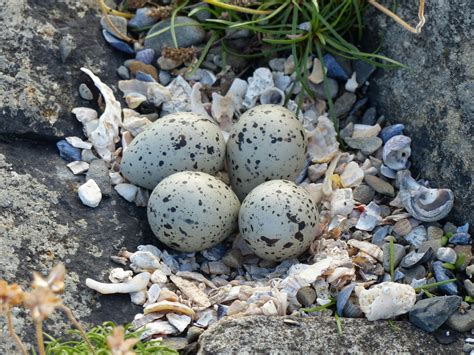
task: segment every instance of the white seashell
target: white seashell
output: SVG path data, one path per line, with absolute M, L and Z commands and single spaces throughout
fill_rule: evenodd
M 318 84 L 324 81 L 324 74 L 323 69 L 321 63 L 318 58 L 315 58 L 313 62 L 313 66 L 311 74 L 308 76 L 308 80 L 312 82 L 314 84 Z
M 122 145 L 122 152 L 125 152 L 126 150 L 133 140 L 133 138 L 132 134 L 128 131 L 122 131 L 122 137 L 121 141 Z
M 356 248 L 373 257 L 382 263 L 383 259 L 383 252 L 381 248 L 374 244 L 365 241 L 361 241 L 354 239 L 350 239 L 347 243 L 348 245 Z
M 177 276 L 171 275 L 170 279 L 181 291 L 181 292 L 200 307 L 204 307 L 206 308 L 211 306 L 208 296 L 193 283 L 182 278 Z
M 134 185 L 127 183 L 119 183 L 121 184 L 117 184 L 114 188 L 120 196 L 121 196 L 126 200 L 130 202 L 133 202 L 135 198 L 138 191 L 138 187 Z
M 377 124 L 373 126 L 361 124 L 355 124 L 352 136 L 352 138 L 364 138 L 377 137 L 381 130 L 381 128 L 379 124 Z
M 188 82 L 181 76 L 178 76 L 165 88 L 168 89 L 171 95 L 170 99 L 163 103 L 161 115 L 164 115 L 175 112 L 187 112 L 191 111 L 191 98 L 192 89 Z
M 130 132 L 132 136 L 136 136 L 147 128 L 148 125 L 152 123 L 147 117 L 139 116 L 130 116 L 128 117 L 124 116 L 123 127 L 125 130 Z
M 135 268 L 145 270 L 155 270 L 160 268 L 160 261 L 158 257 L 147 251 L 137 251 L 131 255 L 129 259 Z
M 156 270 L 155 270 L 151 276 L 151 282 L 155 283 L 153 284 L 163 285 L 168 282 L 167 274 L 162 271 L 164 270 L 158 269 Z
M 83 124 L 98 119 L 98 114 L 96 110 L 90 108 L 84 107 L 77 107 L 72 110 L 73 115 L 74 113 L 75 115 L 77 120 Z
M 181 333 L 184 331 L 191 322 L 192 318 L 184 314 L 168 313 L 167 312 L 166 317 L 169 323 L 172 325 Z
M 170 100 L 172 94 L 169 89 L 156 82 L 148 82 L 142 81 L 135 79 L 130 80 L 122 80 L 118 82 L 118 87 L 123 93 L 124 97 L 131 94 L 140 94 L 146 97 L 147 101 L 151 102 L 155 107 L 159 107 L 161 105 L 165 102 Z
M 122 283 L 102 283 L 89 278 L 86 279 L 86 285 L 90 288 L 102 294 L 128 293 L 137 292 L 141 290 L 145 289 L 150 279 L 150 273 L 144 272 L 137 275 L 130 280 L 126 282 Z
M 354 202 L 353 198 L 352 189 L 348 188 L 338 189 L 333 193 L 331 201 L 331 215 L 334 216 L 338 215 L 341 216 L 346 216 L 351 213 L 354 207 Z
M 409 172 L 399 172 L 400 178 L 400 190 L 399 197 L 403 205 L 410 215 L 419 220 L 425 222 L 430 222 L 437 221 L 447 216 L 453 207 L 454 201 L 454 193 L 449 189 L 431 189 L 419 184 L 410 176 Z
M 167 321 L 158 320 L 153 322 L 152 322 L 145 325 L 143 333 L 141 333 L 140 337 L 140 341 L 151 337 L 157 335 L 174 335 L 179 333 L 179 331 Z
M 66 165 L 71 170 L 74 175 L 82 174 L 88 170 L 89 169 L 89 165 L 87 162 L 79 161 L 74 161 Z
M 165 301 L 160 301 L 147 306 L 144 309 L 144 314 L 146 315 L 150 313 L 161 312 L 167 312 L 184 314 L 194 318 L 195 314 L 194 310 L 187 306 L 181 303 L 177 302 L 173 302 L 164 300 Z M 166 290 L 162 290 L 163 293 Z
M 156 303 L 159 297 L 161 292 L 161 288 L 159 284 L 155 284 L 155 283 L 151 285 L 151 286 L 147 291 L 147 300 L 143 307 L 145 307 L 151 304 Z
M 364 177 L 364 171 L 359 166 L 356 162 L 349 162 L 345 167 L 344 172 L 342 173 L 340 177 L 342 186 L 346 188 L 359 186 L 362 182 Z
M 328 167 L 328 163 L 323 163 L 321 164 L 316 164 L 309 166 L 308 171 L 308 175 L 311 181 L 315 182 L 322 177 L 325 173 Z
M 98 206 L 102 198 L 102 194 L 98 185 L 93 179 L 89 179 L 89 180 L 78 188 L 78 195 L 84 205 L 94 208 Z
M 176 273 L 176 276 L 197 281 L 205 284 L 211 288 L 213 289 L 217 289 L 216 285 L 211 281 L 210 281 L 200 273 L 187 271 L 180 271 Z
M 409 137 L 402 135 L 396 135 L 388 140 L 385 144 L 383 148 L 383 161 L 385 165 L 391 169 L 398 171 L 406 168 L 408 160 L 411 154 L 411 150 L 410 146 L 411 140 Z
M 119 172 L 109 172 L 109 175 L 111 180 L 111 184 L 113 185 L 117 185 L 124 182 L 125 181 Z
M 382 221 L 382 217 L 380 216 L 381 210 L 379 206 L 373 201 L 367 205 L 365 210 L 360 216 L 356 226 L 357 229 L 367 231 L 372 231 L 375 227 L 377 225 Z
M 137 292 L 131 292 L 130 294 L 131 302 L 137 305 L 143 305 L 146 301 L 147 297 L 146 290 L 141 290 Z
M 382 164 L 380 168 L 380 171 L 382 175 L 386 177 L 391 179 L 395 179 L 396 177 L 396 171 L 392 169 L 391 169 L 384 164 Z
M 339 144 L 337 140 L 337 133 L 331 120 L 325 116 L 319 116 L 316 128 L 308 133 L 309 140 L 308 149 L 308 154 L 313 163 L 328 163 L 331 159 L 335 157 L 338 152 Z
M 198 82 L 193 85 L 192 90 L 190 97 L 190 101 L 191 111 L 193 112 L 201 115 L 212 121 L 212 118 L 204 107 L 202 100 L 201 92 L 202 84 Z
M 134 109 L 138 107 L 144 102 L 146 102 L 147 98 L 145 95 L 138 93 L 130 93 L 124 96 L 124 97 L 127 104 L 129 108 Z
M 147 324 L 152 322 L 158 319 L 165 317 L 165 314 L 159 313 L 152 313 L 145 315 L 139 313 L 134 316 L 134 319 L 131 324 L 131 329 L 134 331 L 146 325 Z
M 331 284 L 337 284 L 338 279 L 344 278 L 343 281 L 345 282 L 348 280 L 354 280 L 355 278 L 355 268 L 353 267 L 350 268 L 346 267 L 338 267 L 334 269 L 334 270 L 327 278 L 327 282 Z
M 285 99 L 285 93 L 281 90 L 276 87 L 271 87 L 262 92 L 260 96 L 260 104 L 265 104 L 284 105 Z
M 131 280 L 133 275 L 133 272 L 129 270 L 126 271 L 122 268 L 115 268 L 110 271 L 109 276 L 109 280 L 113 283 L 119 283 L 126 282 Z
M 92 80 L 103 96 L 105 103 L 105 109 L 99 119 L 99 123 L 97 127 L 94 131 L 90 132 L 89 137 L 94 146 L 95 150 L 99 154 L 101 158 L 108 162 L 112 161 L 115 148 L 115 144 L 119 134 L 119 128 L 122 123 L 121 110 L 120 103 L 115 98 L 112 89 L 106 85 L 96 76 L 89 70 L 85 68 L 81 68 Z
M 346 91 L 354 93 L 358 87 L 358 83 L 356 79 L 356 72 L 354 72 L 351 77 L 351 78 L 348 79 L 345 85 L 345 89 Z
M 261 309 L 264 315 L 269 316 L 274 316 L 278 315 L 278 311 L 274 301 L 272 300 L 270 300 L 267 302 L 262 306 L 261 305 Z
M 249 83 L 244 99 L 243 104 L 245 108 L 249 109 L 255 106 L 260 96 L 264 91 L 270 87 L 274 87 L 273 77 L 271 71 L 267 68 L 262 67 L 255 70 L 252 77 L 248 78 L 248 83 Z
M 416 301 L 416 294 L 414 288 L 408 285 L 391 282 L 384 282 L 374 286 L 368 290 L 362 290 L 359 294 L 359 304 L 361 309 L 365 314 L 368 320 L 371 321 L 383 319 L 389 319 L 408 312 L 412 308 Z
M 72 136 L 73 137 L 68 137 L 67 136 L 66 141 L 74 147 L 81 149 L 91 149 L 92 147 L 92 143 L 88 142 L 84 142 L 83 140 L 78 137 Z
M 289 88 L 292 81 L 290 77 L 281 72 L 273 72 L 272 74 L 274 83 L 276 88 L 277 88 L 284 92 Z

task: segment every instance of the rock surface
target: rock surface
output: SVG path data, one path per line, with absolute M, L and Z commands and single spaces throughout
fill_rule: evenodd
M 116 75 L 115 71 L 124 57 L 111 49 L 103 39 L 100 32 L 99 13 L 96 0 L 76 1 L 72 0 L 58 1 L 19 0 L 2 2 L 0 9 L 0 21 L 3 25 L 2 36 L 0 43 L 0 100 L 2 108 L 0 112 L 0 134 L 9 134 L 55 140 L 64 136 L 82 136 L 81 126 L 70 112 L 74 106 L 90 106 L 90 102 L 82 99 L 78 94 L 79 85 L 83 82 L 89 83 L 85 75 L 78 70 L 85 65 L 109 84 L 115 84 Z M 64 64 L 61 59 L 59 44 L 65 38 L 72 43 L 73 49 Z
M 389 122 L 405 124 L 413 143 L 413 147 L 411 160 L 414 164 L 414 171 L 421 173 L 424 178 L 432 181 L 433 185 L 452 188 L 456 198 L 451 216 L 457 224 L 474 220 L 474 210 L 471 205 L 474 200 L 473 175 L 473 145 L 472 133 L 474 129 L 474 65 L 471 55 L 473 48 L 470 1 L 457 3 L 439 0 L 426 2 L 426 23 L 420 35 L 415 35 L 407 31 L 385 15 L 372 8 L 366 15 L 370 25 L 364 43 L 377 46 L 380 42 L 379 38 L 383 38 L 382 54 L 399 61 L 410 69 L 388 70 L 379 70 L 371 80 L 369 94 L 379 113 L 384 115 Z M 403 19 L 415 24 L 418 2 L 403 2 L 397 6 L 397 12 Z
M 73 310 L 76 316 L 87 325 L 96 324 L 109 320 L 123 324 L 129 322 L 142 308 L 131 304 L 129 295 L 114 295 L 102 296 L 87 288 L 84 283 L 87 276 L 108 283 L 107 271 L 118 266 L 109 260 L 123 246 L 134 251 L 139 244 L 151 244 L 155 241 L 145 219 L 146 209 L 139 209 L 124 200 L 114 192 L 111 198 L 104 200 L 95 210 L 82 205 L 75 191 L 85 181 L 84 177 L 74 176 L 60 157 L 54 144 L 42 144 L 16 140 L 0 140 L 0 248 L 0 279 L 17 282 L 24 288 L 32 281 L 32 272 L 37 271 L 46 274 L 56 263 L 63 262 L 68 270 L 64 300 Z M 30 321 L 22 312 L 16 312 L 15 328 L 20 335 L 30 340 L 33 333 Z M 4 318 L 0 316 L 0 354 L 14 354 L 14 345 L 7 335 Z M 59 310 L 47 323 L 47 331 L 58 334 L 71 327 L 65 322 L 65 318 Z
M 429 353 L 460 353 L 463 345 L 461 339 L 447 347 L 437 343 L 434 337 L 430 336 L 406 322 L 396 322 L 399 329 L 395 331 L 385 322 L 371 322 L 361 319 L 342 319 L 343 334 L 338 335 L 334 318 L 324 317 L 305 318 L 252 316 L 248 317 L 221 320 L 210 327 L 199 339 L 200 348 L 198 354 L 202 355 L 221 354 L 314 354 L 323 353 L 327 354 L 366 353 L 417 353 L 422 349 L 429 349 Z M 293 323 L 285 323 L 285 319 L 290 319 Z

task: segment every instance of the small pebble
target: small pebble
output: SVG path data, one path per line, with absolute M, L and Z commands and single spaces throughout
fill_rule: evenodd
M 126 67 L 122 65 L 117 69 L 117 73 L 121 79 L 128 80 L 130 79 L 130 73 L 127 67 Z
M 394 124 L 396 125 L 392 125 L 384 127 L 380 133 L 380 137 L 383 141 L 384 144 L 391 138 L 397 135 L 402 135 L 405 127 L 403 124 Z
M 474 273 L 474 265 L 471 265 L 467 266 L 465 271 L 467 275 L 471 278 L 473 277 Z
M 429 226 L 427 229 L 427 235 L 428 239 L 440 239 L 442 238 L 444 234 L 443 229 L 440 228 L 435 226 Z
M 69 37 L 64 37 L 61 41 L 59 45 L 59 50 L 62 63 L 66 62 L 75 46 L 74 45 L 72 39 Z
M 77 148 L 74 147 L 65 140 L 61 140 L 56 143 L 61 158 L 68 162 L 79 161 L 81 160 L 81 150 Z
M 471 280 L 467 279 L 465 280 L 464 281 L 464 286 L 469 297 L 474 297 L 474 284 Z
M 79 86 L 79 93 L 82 99 L 90 101 L 91 100 L 93 100 L 93 95 L 91 91 L 86 84 L 82 83 Z
M 189 343 L 187 339 L 188 338 L 178 337 L 165 337 L 162 341 L 161 339 L 160 346 L 162 346 L 167 347 L 175 350 L 178 351 L 185 349 L 188 345 Z
M 453 233 L 453 234 L 457 232 L 457 228 L 453 223 L 449 222 L 448 222 L 444 225 L 443 229 L 445 234 L 449 233 Z
M 363 184 L 362 184 L 358 186 L 353 190 L 353 199 L 363 204 L 368 204 L 373 200 L 375 193 L 375 192 L 370 186 Z
M 349 92 L 345 92 L 339 97 L 335 100 L 334 104 L 333 113 L 336 117 L 340 117 L 345 115 L 349 112 L 356 101 L 358 97 L 354 94 Z
M 103 195 L 108 197 L 112 195 L 112 190 L 110 178 L 109 174 L 109 170 L 105 161 L 101 159 L 95 159 L 90 162 L 90 165 L 86 177 L 87 180 L 91 179 L 94 180 L 99 187 Z
M 314 288 L 310 286 L 306 286 L 301 288 L 300 288 L 297 293 L 296 297 L 299 303 L 303 305 L 304 307 L 308 307 L 313 304 L 316 300 L 316 292 Z
M 360 87 L 361 86 L 364 85 L 371 75 L 375 72 L 376 68 L 372 65 L 366 62 L 361 60 L 357 60 L 354 64 L 354 68 L 356 72 L 356 77 Z
M 171 74 L 168 71 L 160 70 L 158 76 L 160 84 L 164 85 L 165 86 L 169 84 L 171 82 L 172 78 Z
M 364 113 L 362 119 L 362 124 L 369 125 L 375 125 L 376 121 L 376 113 L 377 115 L 376 108 L 374 107 L 369 107 Z
M 432 249 L 435 254 L 442 246 L 440 238 L 436 240 L 428 240 L 421 243 L 417 250 L 419 252 L 425 252 L 430 248 Z
M 316 85 L 310 82 L 308 83 L 311 90 L 315 96 L 315 97 L 319 99 L 325 100 L 327 99 L 324 86 L 327 85 L 328 93 L 329 91 L 329 96 L 334 99 L 336 96 L 338 92 L 338 85 L 337 81 L 331 78 L 328 78 L 324 81 Z
M 135 59 L 145 64 L 151 64 L 153 61 L 155 55 L 155 51 L 153 49 L 149 48 L 145 49 L 144 49 L 137 51 Z
M 102 195 L 99 187 L 94 180 L 90 179 L 78 188 L 78 195 L 82 203 L 87 206 L 94 208 L 98 206 L 102 198 Z
M 448 328 L 444 325 L 439 328 L 433 332 L 433 334 L 435 338 L 439 343 L 444 345 L 448 345 L 458 340 L 459 334 L 459 333 Z
M 102 29 L 106 30 L 107 31 L 113 35 L 117 37 L 121 35 L 119 34 L 126 35 L 127 33 L 127 20 L 121 16 L 109 15 L 108 14 L 108 18 L 119 32 L 120 32 L 120 34 L 114 29 L 111 27 L 105 17 L 106 16 L 102 16 L 100 22 Z
M 409 313 L 409 319 L 411 323 L 425 331 L 431 332 L 439 328 L 457 309 L 461 303 L 462 298 L 458 296 L 443 296 L 439 297 L 436 297 L 424 299 L 416 303 Z
M 374 153 L 378 149 L 382 146 L 382 141 L 381 139 L 377 137 L 363 138 L 349 138 L 349 137 L 344 139 L 348 146 L 354 149 L 359 150 L 364 154 L 366 155 L 370 155 Z
M 273 71 L 282 72 L 284 71 L 285 66 L 286 58 L 274 58 L 269 61 L 269 66 Z
M 242 267 L 242 255 L 239 249 L 231 249 L 223 256 L 222 260 L 226 266 L 233 268 L 238 269 Z
M 400 264 L 401 260 L 405 257 L 406 253 L 405 249 L 402 245 L 398 244 L 394 244 L 393 246 L 394 252 L 394 268 L 395 268 Z M 391 244 L 387 243 L 383 245 L 383 265 L 386 272 L 390 272 L 390 245 Z
M 463 314 L 458 311 L 452 314 L 449 318 L 446 323 L 450 328 L 455 330 L 459 332 L 466 332 L 474 329 L 474 309 L 470 309 Z
M 196 341 L 199 337 L 204 331 L 205 329 L 195 326 L 191 326 L 188 330 L 187 332 L 186 339 L 190 342 Z
M 160 69 L 165 70 L 171 70 L 176 68 L 182 64 L 182 62 L 173 60 L 173 59 L 162 57 L 164 56 L 160 56 L 157 61 L 157 64 Z
M 456 263 L 457 255 L 453 248 L 446 247 L 443 247 L 439 248 L 436 254 L 437 259 L 444 262 L 452 264 Z
M 329 164 L 324 163 L 322 164 L 317 164 L 309 166 L 308 171 L 308 176 L 312 182 L 315 182 L 322 177 L 323 177 L 327 169 L 328 165 Z
M 473 250 L 471 245 L 455 245 L 454 249 L 459 258 L 462 255 L 463 259 L 464 257 L 464 262 L 462 265 L 462 269 L 466 268 L 471 263 L 473 255 Z
M 371 175 L 365 175 L 364 180 L 369 186 L 377 192 L 383 195 L 386 195 L 391 197 L 395 196 L 395 194 L 393 186 L 389 183 L 375 176 Z
M 344 82 L 348 80 L 349 76 L 344 69 L 336 60 L 331 54 L 327 54 L 323 56 L 324 64 L 324 65 L 327 69 L 327 73 L 328 77 L 336 79 Z

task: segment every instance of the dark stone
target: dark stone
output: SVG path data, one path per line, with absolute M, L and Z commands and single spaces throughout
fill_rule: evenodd
M 440 344 L 447 345 L 451 344 L 457 341 L 458 337 L 459 337 L 459 333 L 450 329 L 443 325 L 439 328 L 433 332 L 433 334 L 435 338 Z
M 309 86 L 316 98 L 326 100 L 327 98 L 325 91 L 325 84 L 327 87 L 328 93 L 331 98 L 335 98 L 338 92 L 338 85 L 337 81 L 331 78 L 327 78 L 326 83 L 323 82 L 316 85 L 310 82 L 308 82 Z
M 468 1 L 455 2 L 445 1 L 435 1 L 426 5 L 430 14 L 420 34 L 414 35 L 372 7 L 366 14 L 368 25 L 364 42 L 368 50 L 377 48 L 383 38 L 381 53 L 406 65 L 407 69 L 395 69 L 379 70 L 371 79 L 369 94 L 379 113 L 385 115 L 390 123 L 402 123 L 406 125 L 406 132 L 412 139 L 412 151 L 411 160 L 414 174 L 431 181 L 433 186 L 452 188 L 455 195 L 454 207 L 449 218 L 459 224 L 474 220 L 474 210 L 471 205 L 474 198 L 472 136 L 474 129 L 474 69 L 472 62 L 473 41 L 471 37 L 472 21 L 472 3 Z M 401 2 L 397 8 L 397 14 L 404 19 L 414 18 L 418 11 L 418 2 Z
M 364 113 L 362 117 L 361 123 L 367 125 L 374 125 L 376 122 L 376 114 L 377 116 L 376 108 L 374 107 L 369 107 Z
M 439 328 L 458 308 L 462 302 L 462 298 L 458 296 L 442 296 L 438 297 L 427 298 L 417 302 L 408 314 L 410 322 L 424 331 L 431 332 Z
M 406 269 L 404 268 L 400 268 L 400 270 L 405 276 L 403 282 L 410 285 L 413 279 L 419 280 L 422 279 L 426 276 L 426 270 L 424 266 L 422 265 L 418 265 L 418 266 L 411 268 Z
M 90 162 L 89 168 L 86 175 L 86 180 L 92 179 L 96 182 L 100 189 L 103 196 L 109 197 L 112 193 L 112 189 L 111 182 L 109 174 L 109 169 L 106 162 L 101 159 L 95 159 Z
M 395 268 L 400 264 L 401 260 L 405 257 L 406 253 L 404 246 L 403 246 L 399 244 L 394 244 L 394 268 Z M 391 244 L 387 243 L 383 245 L 383 265 L 386 272 L 390 272 L 390 245 Z
M 413 251 L 406 255 L 401 262 L 400 266 L 403 268 L 410 268 L 427 263 L 427 262 L 432 260 L 434 257 L 434 253 L 432 248 L 430 248 L 425 252 L 417 252 Z
M 72 175 L 63 160 L 59 157 L 55 144 L 32 142 L 20 140 L 0 140 L 0 202 L 7 195 L 11 201 L 8 207 L 0 209 L 0 250 L 9 252 L 0 252 L 0 278 L 10 282 L 18 282 L 25 290 L 32 279 L 32 270 L 45 274 L 59 262 L 63 262 L 68 270 L 65 293 L 62 297 L 80 321 L 97 325 L 109 320 L 119 324 L 130 323 L 135 314 L 143 311 L 143 307 L 132 304 L 128 295 L 101 295 L 85 287 L 85 279 L 89 277 L 108 283 L 107 271 L 118 266 L 110 261 L 110 256 L 116 255 L 121 247 L 134 251 L 139 244 L 153 244 L 157 242 L 146 221 L 146 209 L 136 207 L 115 194 L 109 199 L 103 200 L 98 208 L 91 209 L 83 205 L 77 195 L 77 188 L 86 181 L 84 177 Z M 45 323 L 47 333 L 64 336 L 63 330 L 73 329 L 59 310 Z M 30 322 L 21 320 L 15 325 L 17 332 L 31 344 L 34 332 Z M 12 340 L 0 336 L 0 354 L 16 354 Z M 18 318 L 28 318 L 24 313 L 18 312 Z M 0 328 L 4 326 L 4 318 L 0 317 Z
M 346 318 L 341 318 L 343 332 L 339 335 L 333 317 L 322 316 L 305 318 L 283 317 L 251 316 L 247 317 L 226 318 L 214 324 L 199 337 L 199 355 L 230 354 L 320 354 L 324 353 L 339 354 L 346 354 L 354 352 L 365 354 L 392 353 L 419 353 L 424 351 L 435 354 L 442 353 L 460 353 L 464 342 L 460 339 L 449 346 L 441 345 L 431 336 L 416 328 L 408 322 L 395 322 L 398 329 L 394 331 L 385 321 L 371 322 L 364 319 Z
M 356 79 L 359 84 L 359 86 L 362 86 L 376 70 L 376 67 L 372 66 L 373 65 L 366 63 L 368 62 L 358 60 L 354 63 L 354 67 L 356 74 Z
M 361 184 L 354 189 L 353 194 L 353 199 L 357 201 L 364 204 L 369 204 L 372 200 L 375 194 L 375 192 L 370 186 L 363 184 Z
M 61 158 L 68 162 L 77 161 L 81 160 L 81 150 L 75 147 L 74 147 L 65 140 L 61 140 L 56 143 L 57 149 L 58 147 L 59 154 Z
M 117 77 L 115 70 L 123 60 L 123 56 L 108 46 L 101 34 L 99 10 L 95 2 L 75 1 L 71 2 L 26 0 L 4 2 L 0 15 L 0 20 L 4 26 L 0 43 L 0 52 L 3 56 L 0 73 L 0 90 L 3 100 L 0 112 L 0 134 L 8 134 L 53 140 L 66 136 L 82 136 L 82 127 L 71 112 L 73 107 L 84 106 L 84 102 L 78 94 L 78 88 L 81 82 L 90 82 L 86 75 L 80 71 L 81 67 L 87 65 L 108 84 L 114 85 Z M 65 59 L 62 63 L 60 50 Z
M 348 92 L 344 92 L 342 95 L 335 100 L 333 109 L 333 113 L 336 117 L 340 117 L 345 115 L 349 112 L 356 101 L 357 99 L 356 95 L 352 93 Z

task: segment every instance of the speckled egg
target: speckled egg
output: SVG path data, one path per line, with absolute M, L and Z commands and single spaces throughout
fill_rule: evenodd
M 121 172 L 130 182 L 152 190 L 161 180 L 174 173 L 184 171 L 201 171 L 206 173 L 213 174 L 223 169 L 225 158 L 225 141 L 218 126 L 201 115 L 189 112 L 181 112 L 168 115 L 156 121 L 148 128 L 137 136 L 123 154 L 121 165 Z
M 150 197 L 148 205 L 148 220 L 152 230 L 159 240 L 171 248 L 186 252 L 192 252 L 202 250 L 214 246 L 230 235 L 237 227 L 238 216 L 240 205 L 238 198 L 228 186 L 216 178 L 206 173 L 185 171 L 173 174 L 161 181 L 155 188 Z
M 302 188 L 287 180 L 274 180 L 262 184 L 251 191 L 243 201 L 239 215 L 239 229 L 242 237 L 256 255 L 267 260 L 278 261 L 299 256 L 307 249 L 316 236 L 319 214 L 308 192 Z
M 303 168 L 305 162 L 307 147 L 307 139 L 302 125 L 294 114 L 286 108 L 276 105 L 259 105 L 245 112 L 234 126 L 227 144 L 227 166 L 232 187 L 241 201 L 253 188 L 266 181 L 280 179 L 294 180 Z

